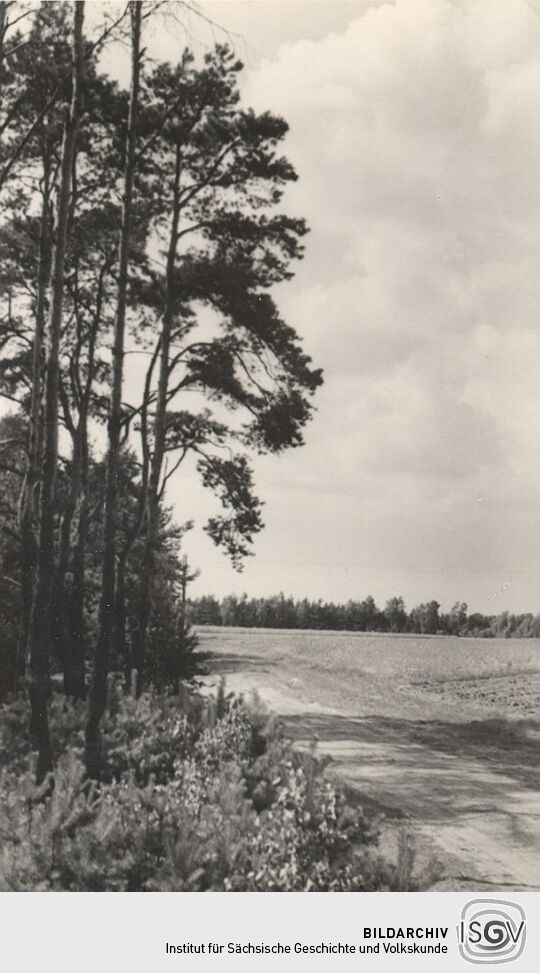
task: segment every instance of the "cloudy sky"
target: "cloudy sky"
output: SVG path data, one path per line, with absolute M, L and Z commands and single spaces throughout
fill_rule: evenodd
M 208 18 L 228 29 L 245 61 L 244 98 L 256 108 L 275 110 L 291 123 L 286 150 L 301 176 L 286 198 L 287 209 L 306 217 L 311 227 L 306 256 L 293 282 L 280 288 L 278 298 L 285 317 L 298 331 L 326 378 L 303 449 L 254 464 L 267 524 L 240 578 L 200 530 L 194 531 L 186 544 L 191 560 L 203 570 L 196 592 L 268 594 L 281 590 L 294 595 L 340 600 L 372 594 L 379 602 L 401 593 L 409 606 L 435 596 L 446 608 L 458 598 L 477 611 L 540 610 L 540 80 L 540 6 L 536 0 L 400 0 L 391 3 L 362 0 L 223 0 L 199 5 Z M 199 525 L 214 507 L 188 476 L 175 479 L 172 496 L 180 518 L 195 511 Z M 160 53 L 173 58 L 180 38 L 159 33 Z M 196 45 L 211 41 L 212 29 L 191 21 Z

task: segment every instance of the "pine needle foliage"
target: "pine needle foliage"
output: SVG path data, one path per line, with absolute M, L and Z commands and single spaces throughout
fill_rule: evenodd
M 59 694 L 51 705 L 51 735 L 54 748 L 62 754 L 57 764 L 53 789 L 47 781 L 35 788 L 25 733 L 24 707 L 19 701 L 3 707 L 0 713 L 0 750 L 3 755 L 0 790 L 3 813 L 0 823 L 0 889 L 19 891 L 332 891 L 390 890 L 398 884 L 397 870 L 385 864 L 377 851 L 377 830 L 372 820 L 347 801 L 343 792 L 326 778 L 315 752 L 302 753 L 292 748 L 279 724 L 270 719 L 256 700 L 248 703 L 219 691 L 217 699 L 204 698 L 183 688 L 178 696 L 147 694 L 136 700 L 111 687 L 111 702 L 103 729 L 106 772 L 101 785 L 89 784 L 84 773 L 84 705 L 67 707 Z

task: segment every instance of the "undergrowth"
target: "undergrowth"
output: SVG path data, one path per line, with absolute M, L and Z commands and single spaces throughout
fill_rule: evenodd
M 54 778 L 37 791 L 33 781 L 24 702 L 11 703 L 0 710 L 0 889 L 22 891 L 354 891 L 412 889 L 411 870 L 401 861 L 394 867 L 385 864 L 377 851 L 378 834 L 372 820 L 346 800 L 344 793 L 325 777 L 315 753 L 294 750 L 277 723 L 269 719 L 255 699 L 250 703 L 227 697 L 221 689 L 214 701 L 187 692 L 178 697 L 147 695 L 138 700 L 116 694 L 102 729 L 107 771 L 99 788 L 85 780 L 82 760 L 84 710 L 55 695 L 51 705 L 51 732 L 58 759 Z

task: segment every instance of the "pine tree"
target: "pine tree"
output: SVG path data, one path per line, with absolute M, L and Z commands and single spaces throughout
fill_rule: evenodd
M 84 2 L 77 0 L 73 6 L 73 64 L 71 105 L 65 117 L 61 165 L 55 212 L 55 231 L 51 266 L 50 309 L 47 330 L 48 345 L 47 350 L 44 397 L 43 438 L 43 453 L 40 482 L 39 529 L 37 567 L 28 635 L 27 654 L 31 716 L 31 731 L 38 754 L 36 776 L 39 784 L 52 768 L 52 752 L 48 723 L 47 704 L 50 693 L 50 651 L 48 635 L 48 614 L 51 591 L 51 564 L 54 559 L 54 502 L 58 455 L 58 418 L 59 362 L 64 286 L 66 242 L 77 132 L 82 112 L 82 97 L 84 52 L 83 37 Z

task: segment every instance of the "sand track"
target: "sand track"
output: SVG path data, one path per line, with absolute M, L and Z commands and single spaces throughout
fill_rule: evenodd
M 540 816 L 537 676 L 515 675 L 506 682 L 523 697 L 522 718 L 502 717 L 493 704 L 498 674 L 491 679 L 458 679 L 410 684 L 336 666 L 329 669 L 307 653 L 292 650 L 286 633 L 275 633 L 270 637 L 225 630 L 202 635 L 202 648 L 210 653 L 206 685 L 213 686 L 223 674 L 230 691 L 247 694 L 255 689 L 270 710 L 282 717 L 290 734 L 301 746 L 316 737 L 319 751 L 332 758 L 327 772 L 345 781 L 356 792 L 363 803 L 384 814 L 384 845 L 391 855 L 398 830 L 405 828 L 415 836 L 419 872 L 431 872 L 430 887 L 442 890 L 540 890 Z

